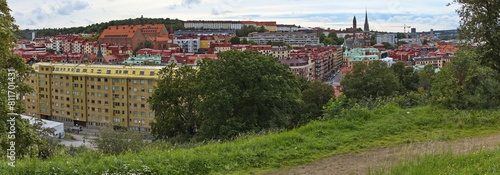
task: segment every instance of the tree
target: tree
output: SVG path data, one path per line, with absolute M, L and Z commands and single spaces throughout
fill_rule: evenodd
M 199 96 L 198 88 L 197 72 L 193 67 L 185 65 L 176 68 L 174 64 L 171 64 L 160 71 L 161 76 L 149 102 L 153 111 L 155 112 L 155 122 L 151 123 L 151 133 L 159 139 L 171 138 L 177 136 L 187 138 L 194 136 L 197 132 L 201 124 L 196 108 L 200 101 Z
M 257 31 L 257 32 L 262 33 L 263 32 L 267 32 L 268 30 L 263 26 L 259 27 L 259 29 Z
M 382 42 L 382 44 L 383 44 L 385 49 L 394 49 L 396 48 L 389 43 L 387 42 Z
M 376 40 L 377 35 L 375 34 L 374 33 L 371 37 L 371 39 L 370 43 L 373 47 L 373 45 L 377 44 L 377 38 Z
M 399 90 L 399 84 L 398 79 L 391 69 L 382 61 L 377 60 L 372 62 L 371 62 L 368 67 L 365 63 L 359 62 L 354 65 L 352 71 L 346 75 L 344 79 L 341 82 L 342 87 L 342 92 L 349 98 L 353 98 L 360 99 L 366 97 L 371 97 L 388 96 L 393 95 L 395 91 Z
M 237 36 L 235 36 L 230 39 L 231 44 L 239 44 L 240 42 L 240 38 Z
M 398 78 L 400 86 L 400 93 L 404 94 L 407 92 L 412 91 L 416 91 L 418 87 L 419 79 L 417 72 L 415 71 L 413 67 L 406 67 L 405 63 L 401 61 L 397 62 L 390 67 L 395 74 Z
M 427 64 L 429 65 L 425 65 L 424 70 L 418 73 L 419 79 L 419 83 L 418 87 L 421 88 L 422 88 L 428 93 L 430 93 L 431 85 L 433 81 L 433 76 L 435 75 L 435 71 L 433 67 L 432 68 L 432 64 Z
M 338 39 L 338 37 L 336 33 L 337 32 L 332 31 L 330 33 L 329 31 L 328 37 L 333 39 L 336 40 Z
M 244 38 L 241 40 L 241 44 L 248 44 L 248 42 L 246 38 Z
M 500 48 L 500 3 L 497 1 L 473 0 L 455 0 L 452 2 L 460 4 L 460 8 L 456 10 L 456 11 L 461 18 L 459 30 L 458 31 L 460 39 L 472 40 L 474 42 L 484 42 L 484 44 L 480 44 L 478 48 L 480 51 L 479 59 L 481 64 L 492 68 L 500 72 L 500 50 L 497 48 Z
M 488 66 L 481 65 L 478 59 L 481 53 L 476 53 L 477 51 L 470 49 L 462 49 L 456 53 L 455 58 L 453 58 L 451 62 L 446 64 L 444 68 L 434 76 L 431 92 L 433 102 L 450 108 L 457 109 L 480 108 L 485 108 L 498 107 L 500 104 L 500 82 L 498 81 L 499 73 L 495 70 Z
M 429 41 L 426 39 L 425 38 L 422 42 L 422 45 L 427 45 Z
M 248 44 L 254 45 L 258 45 L 259 44 L 254 41 L 255 40 L 250 40 L 249 39 Z
M 230 138 L 239 133 L 253 131 L 257 132 L 267 128 L 278 128 L 286 126 L 289 119 L 298 114 L 300 106 L 298 102 L 299 94 L 300 93 L 296 87 L 295 75 L 288 70 L 288 66 L 282 66 L 276 58 L 248 50 L 244 51 L 230 50 L 219 54 L 219 60 L 204 59 L 199 68 L 199 78 L 202 103 L 200 105 L 199 112 L 203 119 L 200 133 L 202 137 L 210 139 L 213 138 Z
M 24 62 L 22 58 L 17 55 L 13 55 L 9 48 L 15 47 L 16 39 L 13 33 L 18 30 L 18 26 L 14 24 L 14 19 L 10 14 L 11 11 L 8 6 L 6 0 L 0 0 L 0 42 L 0 69 L 0 95 L 0 124 L 0 152 L 2 157 L 7 155 L 7 150 L 11 147 L 10 142 L 15 141 L 15 158 L 20 158 L 33 151 L 38 145 L 42 145 L 43 143 L 42 139 L 38 136 L 32 126 L 25 120 L 18 116 L 9 116 L 8 113 L 15 113 L 22 114 L 25 110 L 23 103 L 17 98 L 9 99 L 9 95 L 24 95 L 33 92 L 33 89 L 24 82 L 33 70 L 33 68 Z M 9 134 L 10 128 L 11 126 L 9 120 L 15 120 L 15 125 L 14 125 L 16 134 L 14 139 Z
M 326 37 L 324 34 L 325 33 L 322 33 L 319 38 L 319 42 L 322 43 L 323 43 L 323 42 Z
M 149 48 L 153 49 L 154 47 L 154 46 L 152 42 L 153 41 L 147 40 L 145 40 L 143 44 L 144 49 L 145 48 Z
M 327 37 L 329 38 L 325 38 L 322 42 L 323 44 L 328 45 L 335 45 L 338 43 L 336 41 L 331 38 Z
M 334 98 L 335 91 L 333 87 L 318 80 L 316 80 L 311 83 L 308 86 L 302 93 L 301 99 L 303 103 L 302 108 L 302 112 L 305 116 L 300 123 L 306 123 L 321 116 L 323 107 L 330 99 Z
M 236 35 L 240 37 L 248 37 L 249 33 L 256 32 L 257 30 L 254 26 L 250 25 L 246 26 L 244 26 L 240 29 L 236 31 Z

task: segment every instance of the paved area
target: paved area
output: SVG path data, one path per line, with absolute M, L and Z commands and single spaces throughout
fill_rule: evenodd
M 79 147 L 83 145 L 84 146 L 88 148 L 95 149 L 95 145 L 92 144 L 93 141 L 97 138 L 96 136 L 92 136 L 80 135 L 70 133 L 68 133 L 76 139 L 74 140 L 66 138 L 60 139 L 62 144 L 66 146 L 70 146 Z

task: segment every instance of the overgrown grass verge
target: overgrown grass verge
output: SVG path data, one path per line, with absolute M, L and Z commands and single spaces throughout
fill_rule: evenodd
M 403 161 L 398 165 L 387 170 L 381 169 L 377 170 L 376 174 L 395 174 L 400 175 L 413 174 L 417 175 L 424 174 L 428 175 L 439 174 L 487 174 L 485 175 L 494 174 L 500 174 L 500 146 L 492 150 L 484 150 L 478 147 L 466 154 L 455 154 L 450 151 L 445 152 L 441 154 L 417 155 L 413 160 Z
M 15 168 L 8 166 L 6 160 L 0 163 L 0 173 L 9 174 L 97 174 L 109 173 L 124 174 L 130 173 L 183 174 L 249 174 L 306 163 L 336 154 L 362 151 L 367 148 L 414 142 L 434 140 L 447 140 L 492 133 L 500 132 L 500 111 L 496 110 L 468 111 L 442 109 L 434 106 L 421 106 L 409 109 L 402 109 L 393 105 L 387 105 L 381 108 L 370 110 L 360 109 L 351 111 L 345 117 L 331 119 L 327 121 L 314 121 L 305 126 L 293 130 L 250 138 L 245 138 L 223 143 L 214 143 L 187 149 L 148 149 L 139 153 L 129 153 L 116 156 L 105 155 L 92 151 L 87 151 L 76 155 L 63 154 L 44 160 L 29 158 L 17 161 Z

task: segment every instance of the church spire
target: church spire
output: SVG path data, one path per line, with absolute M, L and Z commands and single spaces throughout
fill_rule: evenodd
M 365 12 L 365 21 L 364 28 L 364 32 L 369 32 L 369 26 L 367 14 L 367 9 Z

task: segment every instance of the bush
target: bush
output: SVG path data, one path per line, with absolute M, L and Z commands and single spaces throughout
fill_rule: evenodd
M 144 142 L 140 133 L 136 131 L 114 130 L 110 127 L 106 127 L 104 128 L 100 128 L 100 133 L 98 138 L 93 141 L 96 146 L 98 150 L 105 154 L 110 154 L 117 155 L 126 152 L 139 152 L 143 148 Z
M 446 107 L 454 109 L 488 108 L 499 107 L 500 103 L 500 76 L 498 72 L 489 67 L 481 65 L 477 59 L 479 55 L 473 51 L 467 50 L 460 50 L 456 55 L 443 69 L 443 70 L 437 73 L 434 79 L 431 90 L 432 100 L 435 104 L 440 104 Z

